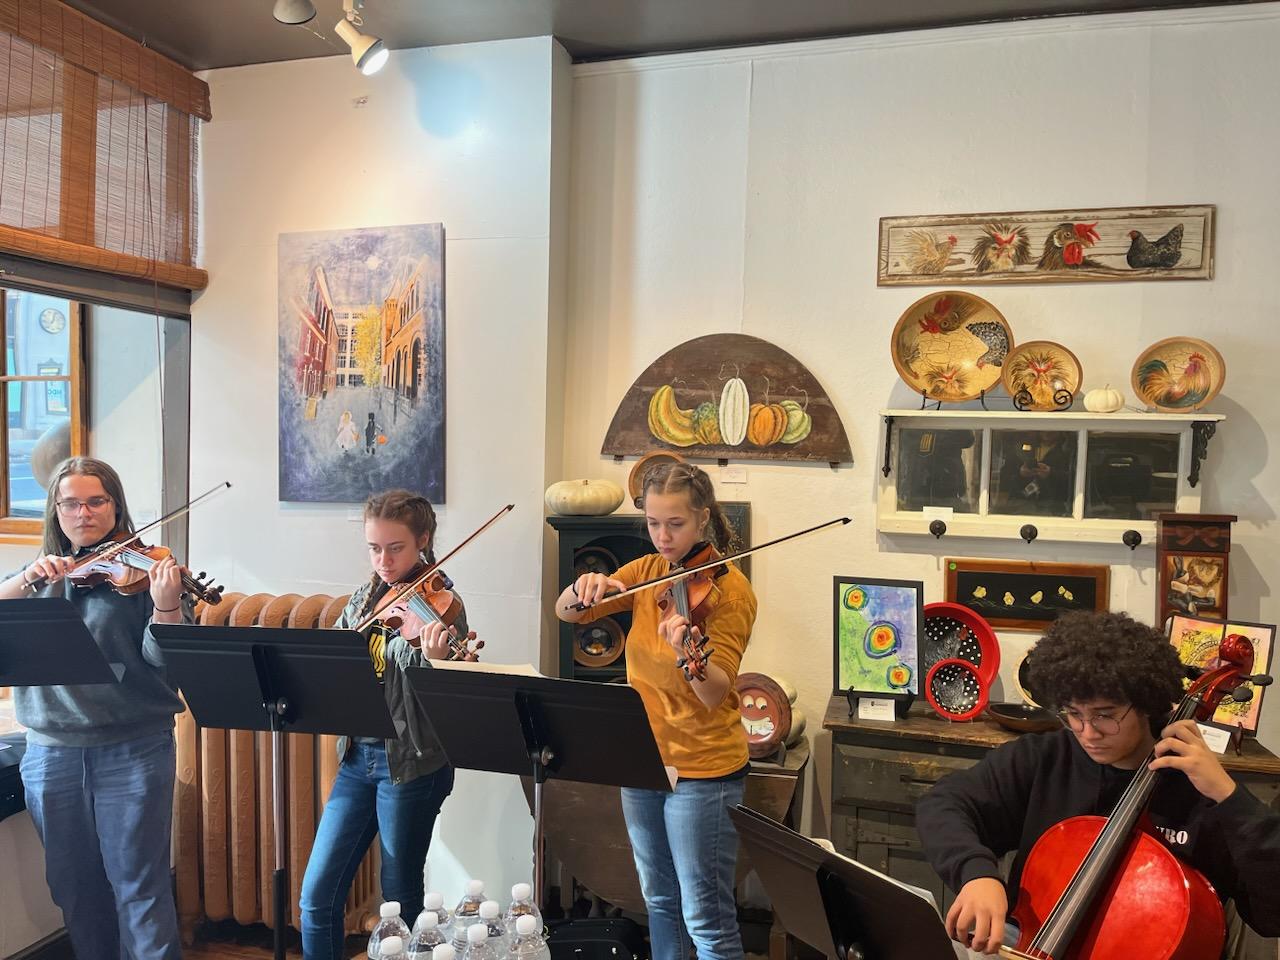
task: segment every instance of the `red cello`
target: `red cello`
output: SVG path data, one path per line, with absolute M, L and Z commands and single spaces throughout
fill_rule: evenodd
M 1000 957 L 1022 960 L 1211 960 L 1220 956 L 1226 932 L 1221 902 L 1207 878 L 1180 860 L 1151 834 L 1144 814 L 1157 778 L 1149 768 L 1154 751 L 1136 774 L 1109 817 L 1083 816 L 1062 820 L 1039 838 L 1026 861 L 1012 918 L 1021 927 L 1017 948 L 1001 947 Z M 1243 683 L 1269 684 L 1269 676 L 1251 676 L 1255 655 L 1249 639 L 1234 633 L 1224 638 L 1219 650 L 1219 666 L 1198 676 L 1170 719 L 1170 723 L 1187 719 L 1206 720 L 1226 696 L 1246 702 L 1253 694 Z

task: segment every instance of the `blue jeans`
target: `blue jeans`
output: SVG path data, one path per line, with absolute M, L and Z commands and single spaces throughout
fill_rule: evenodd
M 422 908 L 426 857 L 436 817 L 453 786 L 453 768 L 447 765 L 436 772 L 398 785 L 391 782 L 384 745 L 353 742 L 341 765 L 331 793 L 324 809 L 303 879 L 300 901 L 304 960 L 337 960 L 344 957 L 344 904 L 358 867 L 376 836 L 380 837 L 381 865 L 380 881 L 383 900 L 400 901 L 402 917 L 411 928 Z
M 175 769 L 175 747 L 171 731 L 119 743 L 87 748 L 28 745 L 20 767 L 29 811 L 45 848 L 46 876 L 53 900 L 61 909 L 77 960 L 120 960 L 121 956 L 151 960 L 178 960 L 182 954 L 170 872 L 172 810 Z
M 648 914 L 652 960 L 687 960 L 691 940 L 700 960 L 742 960 L 743 955 L 736 912 L 734 881 L 738 840 L 727 810 L 742 801 L 746 778 L 715 781 L 679 780 L 674 793 L 628 788 L 621 789 L 623 809 Z

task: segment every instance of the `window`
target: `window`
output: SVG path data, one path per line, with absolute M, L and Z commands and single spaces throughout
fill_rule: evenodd
M 82 306 L 78 302 L 54 296 L 11 289 L 0 289 L 5 355 L 0 401 L 4 407 L 4 430 L 0 432 L 0 460 L 4 474 L 0 489 L 0 535 L 39 537 L 47 495 L 44 483 L 51 468 L 64 458 L 84 451 L 82 337 Z

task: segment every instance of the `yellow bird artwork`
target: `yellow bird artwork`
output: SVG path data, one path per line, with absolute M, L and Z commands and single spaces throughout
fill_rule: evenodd
M 985 598 L 988 592 L 985 586 L 980 585 L 975 587 L 972 594 L 973 597 L 979 599 Z
M 1074 594 L 1062 585 L 1060 585 L 1058 589 L 1058 594 L 1069 602 L 1074 601 Z
M 1010 592 L 1006 592 L 1003 597 L 1003 601 L 1006 606 L 1011 606 L 1015 604 L 1015 599 Z
M 1036 604 L 1040 604 L 1043 598 L 1043 590 L 1038 590 L 1037 592 L 1030 596 L 1032 603 Z

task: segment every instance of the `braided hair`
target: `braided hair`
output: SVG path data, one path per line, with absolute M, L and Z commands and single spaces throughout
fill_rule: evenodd
M 686 490 L 692 507 L 695 511 L 705 508 L 709 509 L 708 537 L 719 552 L 728 553 L 738 542 L 737 535 L 717 500 L 711 479 L 705 471 L 694 465 L 682 462 L 665 462 L 653 466 L 644 474 L 641 490 L 641 501 L 652 491 L 661 494 L 671 494 Z
M 363 515 L 364 520 L 383 520 L 405 524 L 416 539 L 428 535 L 429 541 L 426 553 L 421 557 L 427 566 L 433 566 L 436 562 L 434 551 L 434 536 L 437 525 L 437 518 L 429 501 L 424 497 L 404 489 L 393 489 L 369 497 L 364 506 Z M 370 589 L 361 616 L 369 612 L 376 600 L 381 579 L 375 571 L 370 580 Z

